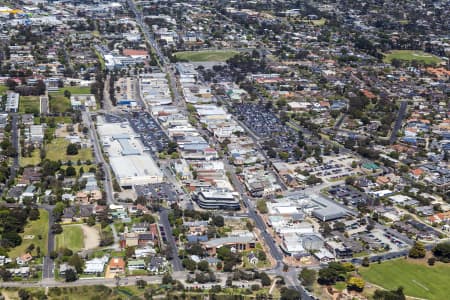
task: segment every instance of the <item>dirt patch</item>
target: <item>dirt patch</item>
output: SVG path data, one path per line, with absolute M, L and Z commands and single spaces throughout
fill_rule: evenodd
M 97 229 L 98 228 L 87 226 L 89 225 L 82 224 L 81 227 L 83 231 L 84 239 L 84 249 L 87 250 L 94 249 L 98 247 L 100 243 L 100 235 Z

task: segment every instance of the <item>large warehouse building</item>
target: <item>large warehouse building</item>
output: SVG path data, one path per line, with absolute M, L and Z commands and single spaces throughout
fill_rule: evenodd
M 145 152 L 139 137 L 127 123 L 106 123 L 100 119 L 98 123 L 97 129 L 99 133 L 103 147 L 108 154 L 111 167 L 120 186 L 130 188 L 135 185 L 140 185 L 164 182 L 163 174 L 149 154 Z

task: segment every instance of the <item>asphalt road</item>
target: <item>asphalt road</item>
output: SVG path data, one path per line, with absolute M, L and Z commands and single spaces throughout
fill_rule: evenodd
M 92 121 L 89 113 L 84 111 L 82 114 L 84 124 L 88 125 L 90 137 L 92 142 L 95 158 L 96 165 L 101 163 L 104 171 L 105 177 L 103 184 L 104 184 L 104 188 L 106 195 L 106 199 L 109 204 L 115 203 L 113 187 L 112 186 L 112 179 L 111 172 L 109 164 L 105 161 L 100 145 L 96 131 L 95 127 Z
M 167 242 L 170 247 L 172 254 L 173 259 L 171 261 L 173 268 L 174 271 L 183 271 L 184 269 L 181 262 L 180 258 L 178 256 L 178 249 L 174 238 L 172 234 L 172 229 L 168 219 L 168 213 L 169 209 L 163 208 L 160 213 L 160 222 L 164 229 L 167 240 Z
M 50 253 L 55 250 L 55 236 L 52 231 L 51 228 L 54 224 L 55 222 L 53 214 L 53 210 L 54 206 L 48 205 L 41 205 L 40 208 L 45 209 L 48 213 L 49 217 L 48 218 L 48 227 L 49 225 L 48 237 L 47 250 L 45 258 L 44 256 L 42 271 L 42 276 L 43 280 L 53 279 L 54 277 L 54 263 L 53 259 L 50 258 Z
M 14 182 L 18 170 L 20 166 L 19 165 L 19 156 L 20 152 L 19 137 L 19 132 L 18 128 L 19 116 L 18 114 L 11 114 L 11 142 L 13 147 L 16 151 L 17 155 L 13 157 L 13 163 L 11 166 L 10 170 L 9 183 L 10 183 Z
M 279 248 L 275 243 L 272 237 L 268 234 L 266 230 L 266 226 L 260 215 L 256 213 L 256 210 L 251 200 L 247 195 L 244 187 L 237 177 L 234 170 L 231 166 L 226 159 L 224 159 L 225 165 L 226 170 L 230 172 L 231 181 L 242 197 L 242 199 L 248 209 L 248 214 L 249 218 L 254 220 L 256 226 L 260 231 L 265 243 L 269 248 L 271 255 L 277 262 L 277 267 L 281 266 L 282 262 L 283 256 Z
M 40 99 L 40 113 L 41 115 L 45 115 L 49 113 L 49 107 L 48 105 L 49 101 L 47 93 L 45 96 L 41 96 Z
M 400 106 L 398 113 L 397 118 L 395 122 L 394 126 L 391 132 L 391 135 L 389 140 L 390 144 L 394 144 L 397 139 L 397 135 L 402 125 L 403 119 L 405 117 L 407 106 L 407 102 L 408 101 L 405 100 L 401 101 Z

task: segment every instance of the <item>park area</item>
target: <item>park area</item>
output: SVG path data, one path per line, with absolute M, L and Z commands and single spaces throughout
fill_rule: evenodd
M 61 234 L 56 235 L 56 249 L 64 248 L 68 248 L 74 252 L 80 251 L 84 246 L 84 242 L 83 231 L 80 225 L 65 225 Z
M 400 286 L 404 287 L 404 291 L 405 295 L 418 298 L 434 300 L 443 299 L 447 299 L 450 294 L 450 287 L 448 283 L 450 280 L 450 266 L 442 263 L 437 263 L 433 266 L 428 266 L 425 260 L 415 261 L 411 260 L 399 259 L 397 260 L 387 261 L 380 264 L 373 264 L 366 268 L 359 268 L 359 272 L 366 281 L 388 290 L 395 290 Z
M 212 61 L 225 61 L 230 58 L 238 54 L 238 51 L 230 50 L 206 50 L 204 51 L 186 51 L 174 53 L 174 54 L 178 59 L 185 60 L 193 62 Z
M 39 247 L 41 255 L 47 253 L 47 244 L 49 227 L 48 226 L 48 211 L 41 209 L 39 209 L 40 216 L 39 219 L 33 221 L 29 221 L 25 227 L 24 232 L 19 234 L 22 238 L 22 244 L 12 249 L 9 253 L 9 257 L 14 258 L 18 257 L 26 253 L 26 249 L 32 244 L 34 245 L 34 250 L 30 253 L 33 255 L 37 255 L 37 248 Z
M 98 248 L 99 244 L 100 238 L 99 232 L 97 227 L 91 227 L 84 224 L 77 224 L 73 225 L 63 225 L 63 232 L 55 236 L 56 244 L 56 249 L 64 248 L 68 248 L 74 252 L 77 252 L 81 250 Z
M 428 65 L 435 65 L 443 61 L 437 56 L 421 51 L 411 50 L 394 50 L 385 54 L 384 62 L 391 63 L 395 59 L 402 61 L 411 62 L 415 60 L 420 63 Z
M 45 146 L 46 154 L 46 158 L 53 161 L 57 161 L 60 160 L 64 162 L 67 161 L 77 162 L 78 160 L 83 161 L 92 160 L 92 153 L 90 148 L 84 148 L 78 149 L 78 154 L 74 155 L 67 155 L 66 151 L 69 144 L 68 140 L 64 138 L 54 138 L 50 143 Z

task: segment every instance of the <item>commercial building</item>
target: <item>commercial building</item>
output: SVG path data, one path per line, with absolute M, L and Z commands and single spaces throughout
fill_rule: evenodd
M 217 249 L 226 246 L 231 247 L 231 251 L 244 251 L 254 249 L 256 245 L 256 238 L 252 235 L 245 235 L 243 236 L 231 236 L 222 238 L 212 239 L 206 242 L 201 243 L 202 245 L 207 251 L 211 255 L 215 255 Z
M 144 147 L 139 137 L 127 123 L 105 123 L 100 120 L 97 128 L 100 135 L 103 146 L 109 157 L 110 164 L 120 186 L 125 187 L 131 187 L 135 185 L 142 185 L 154 183 L 159 183 L 163 181 L 163 174 L 149 154 L 144 149 Z
M 240 210 L 240 201 L 235 193 L 222 189 L 210 189 L 203 189 L 194 194 L 194 198 L 197 202 L 200 207 L 206 209 L 214 209 L 235 210 Z

